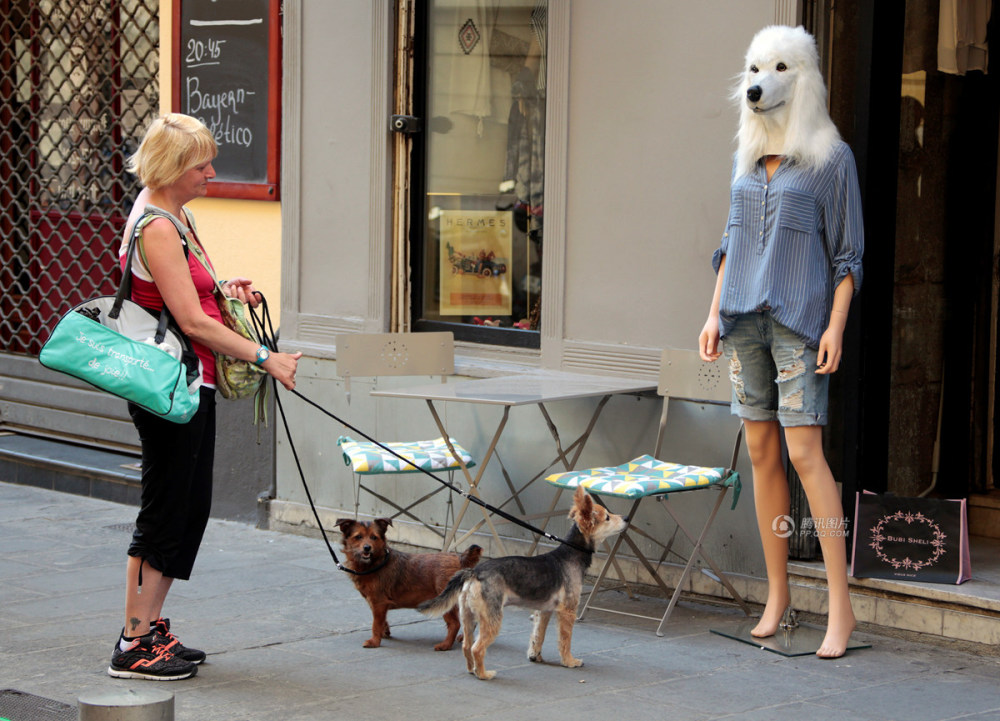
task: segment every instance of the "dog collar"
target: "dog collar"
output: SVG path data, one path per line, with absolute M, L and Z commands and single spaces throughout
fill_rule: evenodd
M 338 562 L 337 564 L 337 568 L 353 575 L 367 575 L 380 570 L 385 567 L 390 559 L 390 555 L 391 551 L 387 547 L 384 559 L 378 566 L 362 571 L 357 571 L 346 566 Z

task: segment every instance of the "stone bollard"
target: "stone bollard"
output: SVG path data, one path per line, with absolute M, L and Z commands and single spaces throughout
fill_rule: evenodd
M 144 688 L 139 690 L 133 689 L 109 690 L 90 692 L 80 696 L 78 700 L 78 721 L 174 721 L 174 694 L 161 690 Z

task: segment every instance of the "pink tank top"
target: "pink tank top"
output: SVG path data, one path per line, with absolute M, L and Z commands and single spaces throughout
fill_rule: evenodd
M 209 316 L 222 323 L 222 317 L 214 293 L 216 285 L 215 281 L 196 256 L 195 251 L 187 252 L 188 267 L 203 310 Z M 164 301 L 155 283 L 139 278 L 133 271 L 132 278 L 131 299 L 143 307 L 158 311 L 162 309 Z M 202 363 L 203 370 L 202 375 L 203 385 L 215 386 L 215 359 L 212 350 L 191 338 L 192 347 Z M 128 256 L 123 253 L 119 260 L 123 270 Z M 212 263 L 205 254 L 206 262 Z

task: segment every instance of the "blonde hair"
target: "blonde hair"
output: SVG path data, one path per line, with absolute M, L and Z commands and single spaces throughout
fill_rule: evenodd
M 147 129 L 139 148 L 127 161 L 126 169 L 138 176 L 143 186 L 155 190 L 171 185 L 190 169 L 216 157 L 218 149 L 213 135 L 201 121 L 193 117 L 177 113 L 168 113 L 154 120 Z

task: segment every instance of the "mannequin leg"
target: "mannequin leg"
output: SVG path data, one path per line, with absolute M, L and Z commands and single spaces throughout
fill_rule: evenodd
M 781 430 L 777 421 L 745 421 L 745 433 L 753 474 L 755 508 L 764 555 L 768 580 L 768 596 L 764 611 L 758 624 L 750 633 L 757 637 L 766 637 L 775 634 L 790 600 L 787 571 L 788 541 L 774 532 L 774 521 L 790 513 L 790 499 L 787 480 L 781 452 Z
M 786 427 L 785 434 L 790 459 L 800 478 L 807 497 L 818 534 L 826 571 L 829 597 L 828 623 L 826 635 L 817 655 L 826 658 L 837 658 L 845 653 L 849 638 L 856 625 L 849 594 L 846 559 L 846 543 L 842 533 L 843 507 L 832 473 L 826 461 L 822 445 L 822 428 L 818 426 Z

